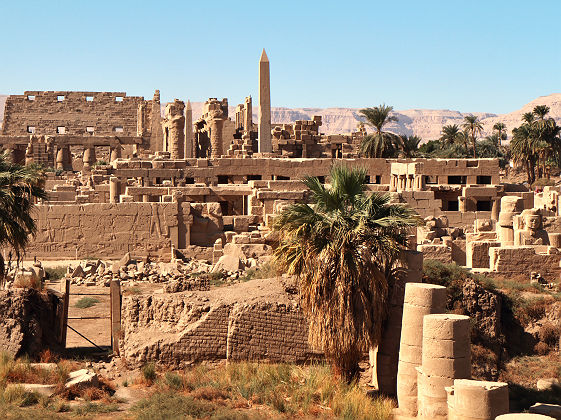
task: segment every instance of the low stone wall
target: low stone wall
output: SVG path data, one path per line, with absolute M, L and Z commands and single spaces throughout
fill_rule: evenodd
M 531 246 L 507 246 L 503 247 L 493 247 L 489 248 L 490 260 L 490 270 L 500 273 L 525 274 L 529 276 L 532 272 L 537 272 L 545 276 L 550 276 L 552 281 L 557 279 L 561 271 L 560 263 L 561 258 L 561 254 L 559 250 L 555 248 L 544 246 L 539 247 Z M 539 253 L 536 251 L 543 251 Z
M 0 292 L 0 339 L 0 350 L 17 357 L 26 354 L 32 356 L 36 355 L 45 348 L 56 347 L 57 325 L 56 319 L 57 313 L 56 297 L 45 293 L 41 293 L 34 289 L 9 289 Z
M 285 293 L 278 279 L 252 281 L 206 292 L 196 292 L 172 294 L 156 294 L 152 296 L 132 296 L 123 298 L 122 313 L 122 323 L 124 334 L 121 347 L 128 362 L 137 365 L 152 361 L 175 367 L 179 367 L 196 362 L 226 359 L 233 360 L 265 360 L 279 362 L 300 362 L 308 359 L 314 354 L 308 344 L 307 322 L 298 304 Z

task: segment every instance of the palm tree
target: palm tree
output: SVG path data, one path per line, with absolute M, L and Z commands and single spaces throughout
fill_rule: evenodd
M 0 157 L 0 248 L 15 254 L 16 260 L 19 264 L 30 237 L 36 231 L 36 224 L 31 215 L 36 199 L 47 199 L 47 194 L 43 188 L 44 182 L 44 173 L 38 166 L 23 166 L 11 162 L 8 153 L 2 153 Z M 4 284 L 5 272 L 5 263 L 4 256 L 0 252 L 0 283 Z
M 384 126 L 389 122 L 398 121 L 397 117 L 390 115 L 394 107 L 383 105 L 375 107 L 362 109 L 358 112 L 366 119 L 365 123 L 375 129 L 375 134 L 365 136 L 361 145 L 361 154 L 369 158 L 395 157 L 396 147 L 395 143 L 397 138 L 395 134 L 383 131 Z
M 456 124 L 449 124 L 451 125 L 446 125 L 442 127 L 440 140 L 442 143 L 441 148 L 445 148 L 446 146 L 450 146 L 454 144 L 459 140 L 460 136 L 460 127 Z
M 389 204 L 389 195 L 377 193 L 366 194 L 367 171 L 363 169 L 354 169 L 343 166 L 333 166 L 330 172 L 331 184 L 328 188 L 315 177 L 306 177 L 303 181 L 311 193 L 311 204 L 301 203 L 290 205 L 275 218 L 274 228 L 279 234 L 279 244 L 274 253 L 276 262 L 288 273 L 297 276 L 304 310 L 309 320 L 309 339 L 313 347 L 322 349 L 327 357 L 348 381 L 355 376 L 358 370 L 358 363 L 364 351 L 374 347 L 379 343 L 387 305 L 388 292 L 396 264 L 406 244 L 408 228 L 415 226 L 419 220 L 413 210 L 400 204 Z
M 503 122 L 498 122 L 494 124 L 493 129 L 493 130 L 497 132 L 498 140 L 498 146 L 501 147 L 502 140 L 506 140 L 506 126 Z
M 397 145 L 400 151 L 401 157 L 408 158 L 413 158 L 417 156 L 418 152 L 419 145 L 422 139 L 417 136 L 413 135 L 409 136 L 405 135 L 400 135 L 398 138 Z
M 526 170 L 528 182 L 531 185 L 535 180 L 535 169 L 534 169 L 536 157 L 533 144 L 531 125 L 526 123 L 518 127 L 513 129 L 513 137 L 510 144 L 510 147 L 513 159 L 516 163 L 523 164 Z
M 472 141 L 473 149 L 473 157 L 476 158 L 476 137 L 482 133 L 483 127 L 480 121 L 477 116 L 469 115 L 464 117 L 463 127 L 466 132 L 470 137 Z

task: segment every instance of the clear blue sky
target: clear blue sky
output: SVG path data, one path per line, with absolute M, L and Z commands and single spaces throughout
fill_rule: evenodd
M 257 97 L 257 69 L 261 49 L 265 47 L 271 63 L 272 106 L 303 107 L 363 107 L 386 103 L 398 109 L 424 108 L 503 113 L 515 110 L 536 97 L 561 91 L 561 0 L 533 2 L 513 0 L 505 1 L 355 1 L 227 1 L 112 1 L 92 0 L 52 1 L 0 0 L 0 94 L 16 94 L 28 90 L 64 90 L 125 91 L 130 95 L 152 96 L 154 89 L 160 89 L 164 102 L 176 98 L 203 101 L 209 97 L 228 97 L 231 104 L 241 103 L 247 94 Z

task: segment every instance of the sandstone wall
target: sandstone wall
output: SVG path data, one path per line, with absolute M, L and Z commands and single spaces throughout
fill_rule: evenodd
M 142 97 L 128 97 L 125 92 L 85 92 L 51 91 L 46 92 L 34 91 L 27 91 L 22 95 L 10 95 L 7 99 L 5 106 L 5 113 L 2 134 L 7 135 L 28 135 L 27 126 L 35 126 L 35 133 L 39 135 L 56 135 L 58 126 L 64 126 L 67 135 L 86 135 L 86 127 L 93 127 L 95 135 L 115 135 L 117 126 L 123 128 L 119 135 L 127 136 L 137 136 L 137 118 L 139 105 L 145 101 Z M 119 102 L 116 98 L 122 98 Z
M 76 254 L 81 258 L 93 256 L 98 257 L 118 257 L 130 252 L 136 255 L 146 255 L 156 253 L 162 249 L 170 249 L 171 243 L 170 230 L 178 226 L 178 203 L 122 203 L 118 204 L 94 203 L 79 205 L 37 205 L 34 216 L 37 223 L 37 234 L 27 248 L 27 255 L 43 258 L 75 258 Z

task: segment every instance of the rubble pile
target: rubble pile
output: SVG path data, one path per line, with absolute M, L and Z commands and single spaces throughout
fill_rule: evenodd
M 76 285 L 97 286 L 109 286 L 112 280 L 117 279 L 124 285 L 138 282 L 159 283 L 173 283 L 172 289 L 178 289 L 175 291 L 192 290 L 208 290 L 208 279 L 204 276 L 193 276 L 192 273 L 208 273 L 213 266 L 204 261 L 192 260 L 185 262 L 181 260 L 176 260 L 170 263 L 161 263 L 152 262 L 148 259 L 138 260 L 133 258 L 127 253 L 121 260 L 113 264 L 99 260 L 85 262 L 74 267 L 68 266 L 67 277 L 71 277 L 71 283 Z

